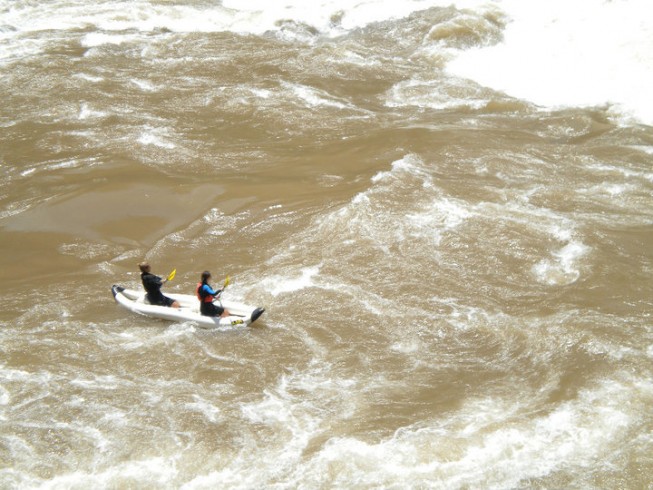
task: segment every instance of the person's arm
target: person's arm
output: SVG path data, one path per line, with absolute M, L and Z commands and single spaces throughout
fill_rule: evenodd
M 223 291 L 221 290 L 214 291 L 208 284 L 204 284 L 203 287 L 203 288 L 208 294 L 212 296 L 216 296 L 220 294 Z

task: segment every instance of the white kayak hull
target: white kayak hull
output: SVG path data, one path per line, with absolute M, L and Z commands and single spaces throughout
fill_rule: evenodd
M 258 319 L 266 309 L 254 307 L 231 301 L 221 301 L 222 306 L 232 314 L 226 317 L 210 317 L 201 315 L 199 311 L 200 302 L 195 296 L 183 294 L 164 294 L 180 303 L 180 308 L 169 307 L 154 305 L 145 302 L 145 292 L 141 290 L 133 290 L 114 285 L 111 290 L 114 298 L 119 305 L 135 313 L 145 316 L 179 322 L 193 321 L 201 326 L 209 328 L 233 326 L 245 326 L 249 325 Z

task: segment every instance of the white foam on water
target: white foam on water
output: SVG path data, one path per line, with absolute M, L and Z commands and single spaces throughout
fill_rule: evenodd
M 304 481 L 328 482 L 331 486 L 349 485 L 353 481 L 364 487 L 390 487 L 398 485 L 409 487 L 435 486 L 445 488 L 516 488 L 529 479 L 542 478 L 568 467 L 586 468 L 593 466 L 596 460 L 611 454 L 630 439 L 628 430 L 639 415 L 626 411 L 643 409 L 650 394 L 634 394 L 630 383 L 606 380 L 597 386 L 581 391 L 576 399 L 558 404 L 553 410 L 538 417 L 522 417 L 521 412 L 529 412 L 528 399 L 517 402 L 504 401 L 499 397 L 468 401 L 454 415 L 398 429 L 392 437 L 376 442 L 369 442 L 353 437 L 332 437 L 303 468 L 299 468 Z
M 487 106 L 490 100 L 489 95 L 477 87 L 462 87 L 460 83 L 455 84 L 448 84 L 440 79 L 438 80 L 410 80 L 400 82 L 392 87 L 386 95 L 385 105 L 393 108 L 397 107 L 410 106 L 440 110 L 467 108 L 477 110 Z
M 279 0 L 238 2 L 233 0 L 226 0 L 218 4 L 204 5 L 199 2 L 196 6 L 167 4 L 154 5 L 148 0 L 127 1 L 111 0 L 90 4 L 81 0 L 50 2 L 43 4 L 10 0 L 0 0 L 0 8 L 3 12 L 3 23 L 19 32 L 32 32 L 82 29 L 92 26 L 105 31 L 125 32 L 131 30 L 146 32 L 158 29 L 164 29 L 174 32 L 217 32 L 226 31 L 256 34 L 279 30 L 285 21 L 306 24 L 325 33 L 338 33 L 374 22 L 404 17 L 414 11 L 431 6 L 451 3 L 441 0 L 408 0 L 399 5 L 392 0 L 364 0 L 353 5 L 343 0 L 325 0 L 309 4 L 299 0 Z M 11 35 L 11 29 L 3 29 L 2 34 Z
M 618 117 L 629 125 L 631 116 L 649 124 L 653 124 L 653 95 L 649 88 L 653 83 L 653 27 L 649 21 L 650 2 L 646 0 L 604 2 L 600 0 L 523 2 L 516 0 L 477 1 L 413 0 L 398 3 L 392 0 L 364 0 L 353 4 L 344 0 L 323 0 L 309 5 L 299 0 L 256 1 L 244 3 L 228 0 L 219 5 L 198 5 L 153 4 L 144 0 L 125 2 L 113 0 L 90 4 L 81 0 L 32 3 L 0 0 L 4 26 L 0 33 L 0 60 L 9 61 L 22 59 L 43 52 L 49 43 L 58 41 L 62 33 L 94 28 L 98 30 L 82 34 L 81 44 L 87 48 L 143 42 L 143 33 L 162 32 L 230 32 L 259 35 L 269 32 L 283 33 L 288 22 L 310 26 L 320 36 L 337 36 L 376 22 L 403 18 L 416 11 L 434 7 L 454 7 L 482 12 L 488 9 L 504 10 L 513 21 L 506 28 L 504 41 L 495 46 L 461 52 L 448 66 L 450 72 L 543 106 L 578 106 L 611 104 Z M 471 88 L 459 95 L 426 80 L 401 82 L 388 93 L 388 106 L 411 105 L 441 109 L 468 107 L 478 110 L 487 102 L 483 92 Z M 317 93 L 304 92 L 297 95 L 310 107 L 329 106 L 340 108 L 347 106 L 343 101 Z
M 0 405 L 8 405 L 11 399 L 11 397 L 8 391 L 2 386 L 0 386 Z M 5 420 L 6 420 L 4 413 L 0 412 L 0 419 Z M 4 367 L 0 367 L 0 369 L 4 370 Z
M 92 260 L 104 257 L 111 253 L 114 249 L 108 244 L 90 243 L 79 242 L 77 243 L 65 243 L 60 245 L 57 250 L 61 255 L 75 256 L 81 259 L 88 260 Z M 112 272 L 114 271 L 108 270 L 105 272 Z M 102 269 L 102 264 L 98 267 Z
M 419 174 L 425 177 L 428 175 L 420 171 L 420 168 L 423 163 L 421 159 L 417 155 L 409 154 L 402 158 L 391 163 L 391 170 L 378 172 L 371 179 L 372 183 L 377 183 L 390 180 L 392 178 L 397 174 L 403 172 Z
M 585 349 L 589 352 L 598 356 L 608 356 L 618 361 L 628 361 L 638 356 L 640 351 L 628 346 L 617 343 L 596 339 L 587 342 Z
M 260 399 L 241 404 L 242 424 L 245 429 L 243 434 L 244 454 L 228 462 L 223 469 L 195 479 L 187 484 L 187 488 L 196 488 L 209 483 L 213 486 L 235 485 L 244 488 L 264 486 L 268 483 L 281 481 L 290 482 L 295 481 L 293 473 L 302 466 L 303 454 L 312 438 L 321 434 L 324 410 L 337 411 L 346 417 L 353 396 L 343 397 L 342 393 L 350 393 L 355 383 L 351 380 L 334 378 L 330 367 L 327 363 L 316 362 L 304 370 L 282 375 L 276 385 L 264 390 Z M 266 462 L 255 465 L 256 470 L 252 471 L 251 453 L 257 454 L 264 449 Z M 268 433 L 265 438 L 247 436 L 247 428 L 258 433 Z M 257 446 L 264 443 L 264 448 Z
M 403 18 L 416 11 L 436 6 L 447 7 L 453 2 L 445 0 L 406 0 L 400 3 L 393 0 L 363 0 L 354 4 L 343 0 L 323 0 L 309 4 L 299 0 L 280 0 L 240 2 L 229 0 L 216 4 L 199 2 L 195 5 L 154 4 L 147 0 L 124 1 L 116 0 L 89 3 L 82 0 L 43 2 L 31 2 L 11 0 L 0 0 L 0 9 L 4 26 L 0 26 L 0 60 L 11 61 L 42 53 L 51 40 L 52 33 L 73 32 L 94 28 L 98 31 L 83 34 L 82 45 L 91 48 L 107 45 L 121 45 L 142 39 L 142 33 L 161 32 L 185 33 L 206 32 L 229 32 L 258 35 L 275 31 L 280 37 L 310 42 L 312 34 L 333 37 L 376 22 Z M 456 6 L 475 8 L 484 4 L 481 0 L 457 0 Z M 293 24 L 298 32 L 293 33 Z M 287 28 L 290 23 L 291 33 Z
M 260 89 L 252 87 L 249 88 L 253 95 L 254 95 L 262 99 L 268 99 L 272 96 L 273 92 L 269 90 L 265 89 Z
M 81 42 L 82 46 L 91 48 L 109 44 L 118 46 L 139 39 L 141 36 L 134 35 L 118 34 L 98 32 L 93 32 L 85 35 Z
M 111 375 L 106 375 L 104 376 L 97 376 L 92 379 L 88 379 L 76 378 L 71 380 L 70 384 L 86 389 L 116 390 L 125 384 L 125 380 Z
M 399 197 L 392 191 L 400 185 L 403 192 L 412 193 L 414 189 L 413 184 L 407 185 L 403 183 L 403 176 L 412 176 L 423 185 L 431 178 L 420 170 L 420 158 L 414 155 L 407 156 L 391 163 L 391 169 L 379 172 L 370 179 L 372 185 L 365 190 L 356 194 L 347 205 L 321 219 L 318 223 L 321 234 L 332 234 L 334 229 L 339 229 L 338 234 L 347 229 L 347 235 L 341 236 L 348 239 L 343 243 L 350 245 L 362 238 L 370 240 L 385 253 L 389 253 L 388 244 L 393 240 L 401 240 L 399 227 L 395 226 L 396 220 L 388 210 L 394 200 Z M 388 228 L 387 222 L 393 222 L 392 228 Z
M 147 127 L 141 134 L 138 139 L 138 142 L 145 146 L 153 146 L 161 148 L 170 150 L 176 148 L 175 144 L 167 139 L 167 130 L 159 128 L 155 128 Z
M 432 163 L 424 162 L 421 157 L 415 154 L 409 154 L 391 163 L 390 169 L 378 172 L 370 178 L 371 186 L 356 194 L 348 204 L 319 220 L 316 235 L 323 236 L 332 235 L 335 229 L 341 237 L 343 246 L 359 248 L 362 239 L 384 254 L 395 254 L 391 247 L 402 247 L 408 244 L 408 240 L 421 239 L 433 242 L 437 245 L 445 233 L 462 225 L 475 214 L 471 206 L 461 200 L 448 196 L 435 184 Z
M 398 342 L 393 343 L 390 347 L 393 351 L 408 355 L 416 354 L 420 349 L 420 343 L 416 339 L 412 338 L 410 339 L 404 339 Z
M 612 165 L 604 163 L 598 163 L 587 165 L 587 169 L 595 170 L 601 174 L 617 175 L 631 179 L 639 179 L 647 181 L 649 183 L 653 183 L 653 172 L 634 170 L 621 166 Z M 653 155 L 653 149 L 648 153 Z M 640 147 L 639 149 L 646 150 Z
M 158 90 L 158 87 L 157 87 L 150 82 L 146 80 L 144 80 L 132 79 L 131 82 L 142 90 L 146 92 L 154 92 Z
M 337 99 L 326 92 L 312 87 L 284 82 L 282 85 L 292 93 L 294 97 L 299 100 L 305 105 L 312 108 L 323 106 L 324 107 L 331 107 L 339 109 L 351 108 L 351 105 L 343 101 Z
M 79 120 L 83 120 L 91 118 L 104 118 L 107 114 L 106 112 L 94 110 L 90 108 L 88 103 L 82 103 L 80 109 L 78 117 Z
M 89 157 L 91 158 L 78 159 L 76 158 L 64 160 L 48 160 L 43 162 L 39 162 L 36 166 L 30 167 L 20 172 L 21 177 L 28 177 L 36 173 L 46 172 L 50 172 L 64 169 L 89 168 L 99 164 L 99 160 L 95 157 Z
M 354 3 L 343 0 L 320 0 L 309 4 L 301 0 L 251 0 L 245 4 L 236 0 L 223 0 L 222 6 L 239 13 L 241 22 L 237 26 L 252 33 L 261 33 L 261 29 L 270 30 L 278 30 L 281 20 L 291 20 L 297 23 L 306 24 L 329 36 L 337 36 L 354 29 L 363 27 L 372 23 L 403 18 L 416 11 L 436 6 L 448 7 L 453 2 L 445 0 L 406 0 L 400 3 L 393 0 L 364 0 Z M 462 0 L 455 3 L 462 6 L 474 7 L 481 5 L 482 1 Z M 249 19 L 243 14 L 249 13 Z
M 451 309 L 451 313 L 446 316 L 446 323 L 461 332 L 470 331 L 478 329 L 479 325 L 494 325 L 499 324 L 504 314 L 497 314 L 491 313 L 482 308 L 473 306 L 459 304 L 457 299 L 446 298 L 444 299 L 434 298 L 435 301 L 441 303 Z
M 496 0 L 496 4 L 513 20 L 506 27 L 503 41 L 494 46 L 465 51 L 449 63 L 447 70 L 452 73 L 541 106 L 553 108 L 564 106 L 578 107 L 611 105 L 618 118 L 627 123 L 633 118 L 646 124 L 653 124 L 653 51 L 653 7 L 649 0 L 623 0 L 619 1 L 583 0 L 572 2 L 557 0 L 524 2 L 520 0 Z
M 476 215 L 493 217 L 495 219 L 509 221 L 534 228 L 535 231 L 543 231 L 559 242 L 567 242 L 571 241 L 575 233 L 575 222 L 564 214 L 560 214 L 548 208 L 539 207 L 531 205 L 529 201 L 531 190 L 526 190 L 525 193 L 518 195 L 516 199 L 505 203 L 498 204 L 490 202 L 481 203 L 473 208 Z
M 197 394 L 193 394 L 194 402 L 189 402 L 184 404 L 184 408 L 201 413 L 209 422 L 214 423 L 218 423 L 220 416 L 220 410 L 212 403 L 204 399 Z
M 543 259 L 533 267 L 533 271 L 537 280 L 543 284 L 552 285 L 568 285 L 578 280 L 581 274 L 579 261 L 587 254 L 590 248 L 578 241 L 572 241 L 552 254 L 553 258 Z
M 434 201 L 423 211 L 407 214 L 407 220 L 411 227 L 412 233 L 418 236 L 423 236 L 426 234 L 433 237 L 436 243 L 439 243 L 444 232 L 450 231 L 460 226 L 473 215 L 469 207 L 466 203 L 449 198 L 444 197 Z
M 84 73 L 79 73 L 73 76 L 92 83 L 97 83 L 101 82 L 105 80 L 104 77 L 97 76 Z
M 632 145 L 631 147 L 643 152 L 649 155 L 653 155 L 653 145 L 649 146 L 639 145 Z
M 75 471 L 58 475 L 46 480 L 32 477 L 25 477 L 21 480 L 22 484 L 29 488 L 55 489 L 68 488 L 111 488 L 118 482 L 122 482 L 125 486 L 148 487 L 154 485 L 165 487 L 173 480 L 178 473 L 176 462 L 176 457 L 153 457 L 148 459 L 132 460 L 110 466 L 103 465 L 101 470 L 95 470 L 91 472 Z
M 548 228 L 549 233 L 557 240 L 561 242 L 571 242 L 573 235 L 573 227 L 570 221 L 566 220 L 563 220 L 559 223 L 552 223 Z
M 601 189 L 612 197 L 615 197 L 636 189 L 635 186 L 629 185 L 617 184 L 607 183 L 599 187 Z
M 266 277 L 263 281 L 265 288 L 275 297 L 285 293 L 294 292 L 315 286 L 314 278 L 320 273 L 320 265 L 302 268 L 299 272 L 299 276 L 290 278 L 277 276 L 273 277 Z

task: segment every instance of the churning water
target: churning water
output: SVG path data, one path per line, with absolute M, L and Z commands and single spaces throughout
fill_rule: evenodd
M 630 0 L 561 2 L 389 0 L 340 1 L 163 1 L 0 0 L 0 292 L 0 488 L 183 488 L 188 489 L 469 488 L 651 488 L 653 469 L 653 39 L 649 1 Z M 205 330 L 191 323 L 173 323 L 135 316 L 113 303 L 110 285 L 140 286 L 136 264 L 145 258 L 159 275 L 178 269 L 165 291 L 191 293 L 203 270 L 235 279 L 225 294 L 236 300 L 267 307 L 267 313 L 249 329 Z

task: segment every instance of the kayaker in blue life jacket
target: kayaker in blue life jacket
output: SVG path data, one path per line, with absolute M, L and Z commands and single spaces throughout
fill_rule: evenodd
M 202 315 L 207 316 L 222 316 L 220 317 L 230 316 L 230 312 L 221 306 L 213 304 L 213 301 L 222 293 L 223 289 L 215 290 L 210 286 L 208 282 L 211 277 L 211 273 L 208 271 L 204 271 L 201 275 L 201 282 L 198 283 L 196 289 L 196 294 L 200 302 L 200 311 Z
M 161 287 L 167 280 L 150 273 L 151 268 L 148 262 L 141 262 L 139 266 L 143 286 L 146 292 L 146 299 L 150 304 L 155 305 L 179 308 L 180 306 L 177 301 L 163 295 L 161 291 Z

